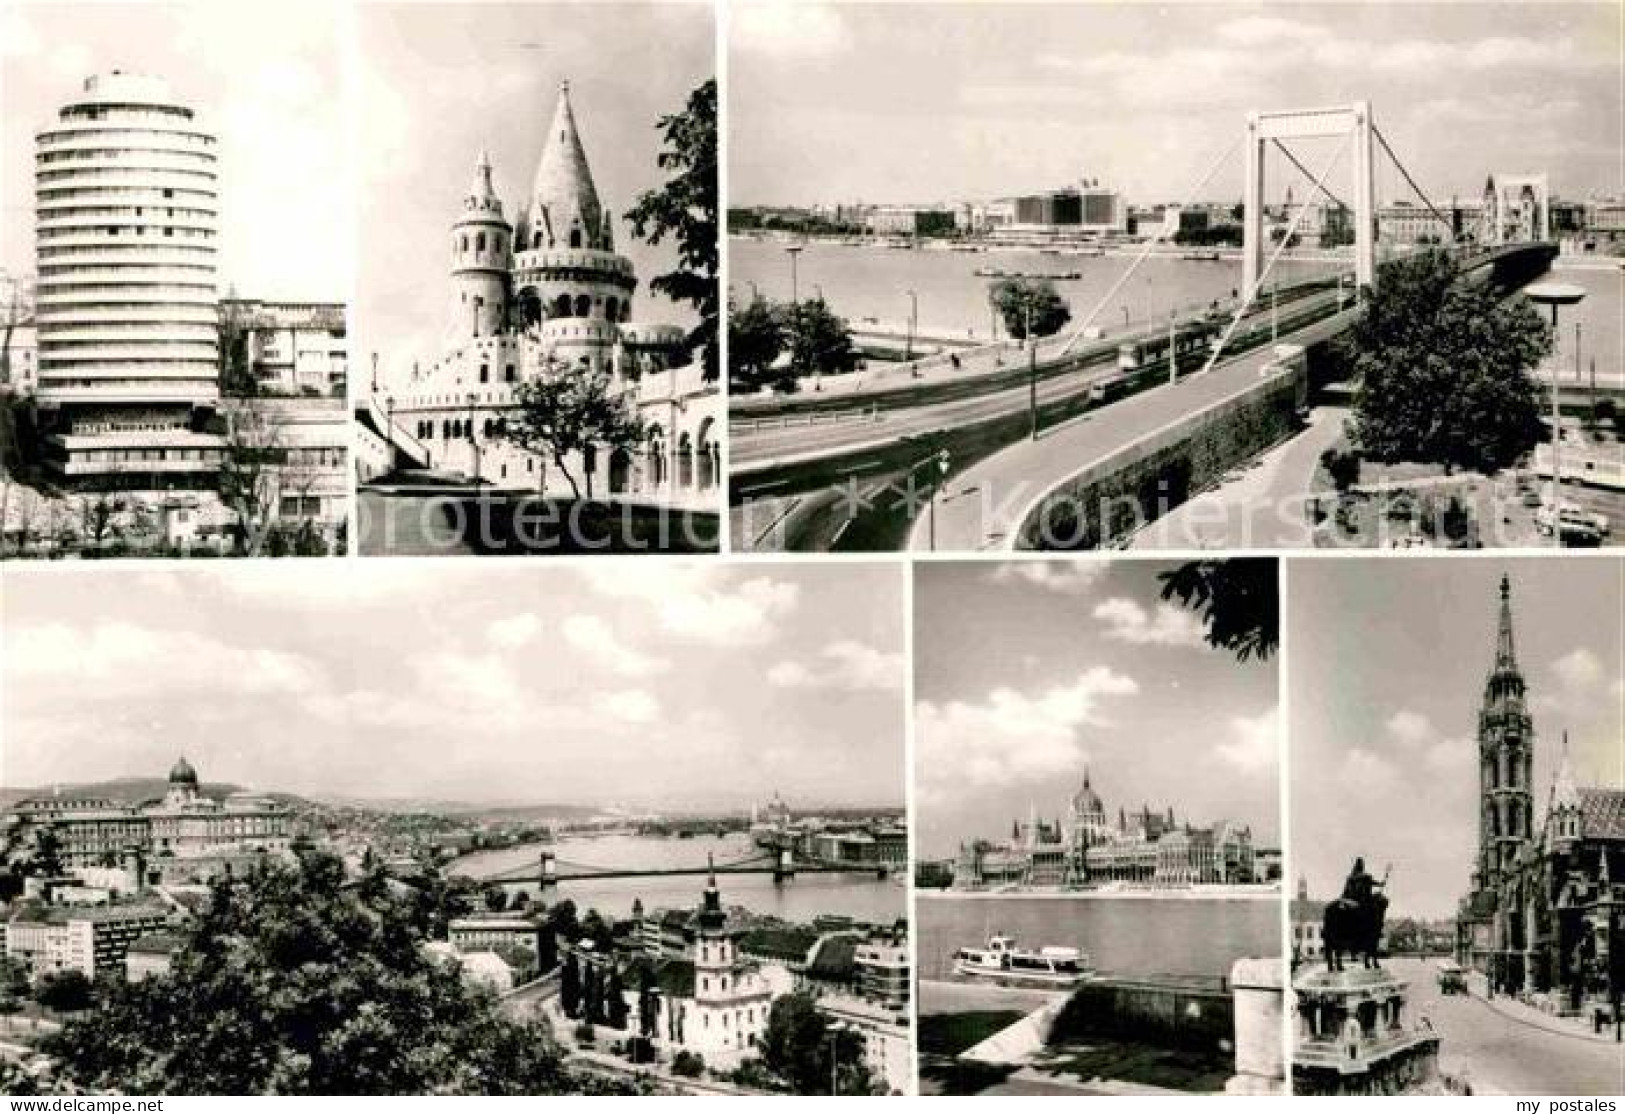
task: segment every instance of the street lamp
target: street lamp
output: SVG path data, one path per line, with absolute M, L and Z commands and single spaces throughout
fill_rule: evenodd
M 907 333 L 907 339 L 905 353 L 905 362 L 912 362 L 912 351 L 917 321 L 917 292 L 910 288 L 906 292 L 911 302 L 911 307 Z
M 1032 299 L 1029 295 L 1024 304 L 1025 338 L 1029 353 L 1029 392 L 1030 440 L 1036 441 L 1038 437 L 1038 408 L 1036 388 L 1037 384 L 1036 367 L 1036 344 L 1032 329 Z
M 1562 548 L 1562 531 L 1561 500 L 1562 486 L 1561 463 L 1561 422 L 1557 363 L 1553 362 L 1550 387 L 1552 408 L 1552 488 L 1551 519 L 1554 546 Z M 1529 286 L 1524 293 L 1533 302 L 1550 307 L 1554 339 L 1558 334 L 1558 306 L 1578 304 L 1587 294 L 1584 288 L 1574 284 L 1558 282 L 1541 282 Z
M 845 1023 L 836 1022 L 829 1025 L 825 1035 L 830 1044 L 831 1084 L 831 1096 L 838 1096 L 838 1068 L 839 1064 L 838 1049 L 838 1041 L 840 1036 L 849 1030 Z
M 940 449 L 934 459 L 938 475 L 933 482 L 929 497 L 928 514 L 928 541 L 930 550 L 935 552 L 935 511 L 938 489 L 946 477 L 950 469 L 950 455 L 947 449 Z
M 805 249 L 803 244 L 790 244 L 783 249 L 790 258 L 792 305 L 799 303 L 798 292 L 798 276 L 797 259 L 800 252 Z

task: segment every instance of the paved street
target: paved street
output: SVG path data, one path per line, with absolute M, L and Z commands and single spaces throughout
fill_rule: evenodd
M 1129 547 L 1145 549 L 1277 548 L 1310 548 L 1313 544 L 1312 532 L 1304 506 L 1321 453 L 1337 442 L 1349 412 L 1340 407 L 1322 407 L 1313 412 L 1307 429 L 1234 473 L 1230 481 L 1190 500 L 1136 534 Z
M 1467 1081 L 1476 1094 L 1554 1095 L 1615 1095 L 1625 1092 L 1625 1046 L 1551 1032 L 1499 1013 L 1478 996 L 1440 996 L 1434 963 L 1408 958 L 1386 960 L 1387 969 L 1410 983 L 1409 1009 L 1413 1020 L 1428 1019 L 1441 1036 L 1440 1070 Z
M 1031 505 L 1078 472 L 1125 449 L 1189 415 L 1252 389 L 1259 381 L 1260 370 L 1275 357 L 1267 345 L 1172 386 L 1157 387 L 1045 432 L 1038 441 L 1023 441 L 1006 448 L 952 478 L 949 496 L 938 501 L 936 549 L 957 551 L 1011 548 L 1016 529 Z M 1339 314 L 1288 338 L 1307 345 L 1347 324 L 1347 314 Z M 912 549 L 928 548 L 924 528 L 918 521 L 909 542 Z

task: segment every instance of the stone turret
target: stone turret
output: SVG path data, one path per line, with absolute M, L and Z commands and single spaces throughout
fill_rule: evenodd
M 503 331 L 507 317 L 508 287 L 512 232 L 492 183 L 492 169 L 488 155 L 482 150 L 459 216 L 451 225 L 451 301 L 448 324 L 448 339 L 455 344 L 465 340 L 491 337 Z
M 606 232 L 607 224 L 573 112 L 567 80 L 561 84 L 559 98 L 534 179 L 528 206 L 527 247 L 584 248 L 609 251 L 614 249 Z
M 569 84 L 564 82 L 544 144 L 530 195 L 516 231 L 513 285 L 517 325 L 538 335 L 552 360 L 573 367 L 610 367 L 608 352 L 619 341 L 621 325 L 631 319 L 631 299 L 637 285 L 631 261 L 615 252 L 610 218 L 599 198 L 571 103 Z

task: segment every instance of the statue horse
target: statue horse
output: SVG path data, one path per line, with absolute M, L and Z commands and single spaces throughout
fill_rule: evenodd
M 1328 904 L 1324 912 L 1322 939 L 1329 971 L 1342 971 L 1344 955 L 1351 960 L 1359 959 L 1366 968 L 1378 967 L 1378 950 L 1388 899 L 1380 893 L 1375 893 L 1367 904 L 1341 897 Z

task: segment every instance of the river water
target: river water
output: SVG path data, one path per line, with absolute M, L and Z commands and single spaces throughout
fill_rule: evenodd
M 921 978 L 944 979 L 952 976 L 952 954 L 962 946 L 980 946 L 991 933 L 1013 936 L 1025 947 L 1072 946 L 1084 949 L 1102 974 L 1132 976 L 1166 975 L 1212 979 L 1227 976 L 1235 958 L 1281 956 L 1281 905 L 1279 899 L 1142 899 L 1058 896 L 1054 897 L 950 897 L 920 895 L 917 902 L 918 965 Z
M 973 274 L 979 267 L 1031 273 L 1080 272 L 1080 280 L 1056 282 L 1056 288 L 1071 307 L 1074 325 L 1080 322 L 1133 263 L 1132 255 L 1084 256 L 1044 254 L 1038 251 L 1002 250 L 972 253 L 941 250 L 906 250 L 811 241 L 797 254 L 797 291 L 803 299 L 821 292 L 832 309 L 855 327 L 883 325 L 893 329 L 905 329 L 911 306 L 908 290 L 917 293 L 919 333 L 986 336 L 991 325 L 987 291 L 994 280 Z M 1155 255 L 1145 260 L 1093 321 L 1108 331 L 1123 327 L 1125 307 L 1131 321 L 1164 320 L 1169 309 L 1194 310 L 1231 296 L 1241 282 L 1240 258 L 1202 261 Z M 781 243 L 733 237 L 729 242 L 730 283 L 735 297 L 748 298 L 753 284 L 761 294 L 777 301 L 791 297 L 790 259 Z M 1288 283 L 1347 269 L 1347 264 L 1282 259 L 1270 274 L 1270 282 Z
M 1587 291 L 1579 305 L 1560 309 L 1556 351 L 1551 361 L 1559 368 L 1560 382 L 1571 385 L 1576 382 L 1576 346 L 1575 323 L 1580 322 L 1579 353 L 1580 382 L 1589 383 L 1594 360 L 1598 385 L 1619 386 L 1625 379 L 1625 270 L 1601 270 L 1592 265 L 1581 267 L 1565 265 L 1561 259 L 1551 273 L 1543 278 L 1579 285 Z
M 779 886 L 770 874 L 724 875 L 718 879 L 724 904 L 804 924 L 823 914 L 845 915 L 859 921 L 889 925 L 906 914 L 907 892 L 900 873 L 883 881 L 866 874 L 804 874 Z M 735 834 L 723 837 L 663 838 L 632 836 L 567 837 L 551 845 L 565 874 L 574 866 L 626 869 L 667 869 L 705 866 L 711 854 L 719 865 L 751 857 L 760 852 L 746 835 Z M 525 885 L 532 897 L 550 901 L 571 898 L 582 913 L 595 908 L 604 916 L 628 917 L 634 900 L 641 900 L 646 910 L 697 906 L 705 886 L 704 875 L 564 881 L 553 895 L 539 895 L 535 883 Z M 538 864 L 541 846 L 525 846 L 467 855 L 451 867 L 454 872 L 478 878 Z

